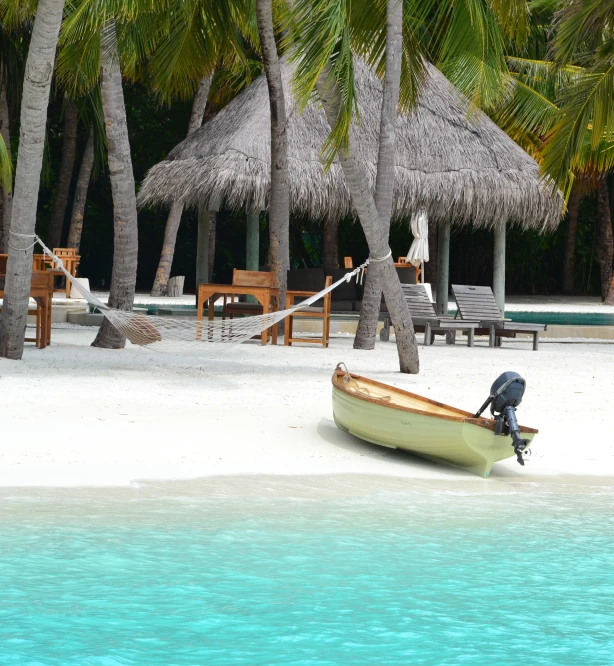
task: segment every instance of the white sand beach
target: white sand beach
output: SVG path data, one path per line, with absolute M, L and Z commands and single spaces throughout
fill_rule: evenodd
M 472 480 L 478 483 L 495 483 L 500 479 L 569 480 L 570 475 L 614 477 L 614 445 L 610 433 L 614 344 L 543 342 L 538 353 L 532 351 L 528 340 L 507 342 L 503 349 L 490 350 L 483 339 L 472 350 L 461 344 L 420 347 L 421 372 L 417 377 L 399 374 L 395 343 L 378 343 L 375 352 L 353 351 L 351 338 L 333 338 L 327 351 L 316 346 L 274 347 L 250 343 L 230 348 L 223 345 L 204 345 L 198 354 L 178 356 L 132 347 L 119 351 L 90 348 L 96 329 L 66 326 L 53 329 L 53 345 L 42 351 L 28 346 L 21 363 L 0 359 L 1 420 L 0 457 L 0 486 L 85 486 L 126 485 L 138 479 L 180 479 L 214 475 L 255 474 L 372 474 L 425 479 Z M 515 370 L 527 379 L 527 393 L 518 411 L 520 422 L 539 429 L 531 459 L 523 469 L 512 459 L 495 465 L 489 480 L 360 441 L 338 430 L 332 419 L 330 376 L 338 361 L 344 361 L 350 370 L 469 410 L 476 410 L 487 396 L 492 382 L 502 371 Z

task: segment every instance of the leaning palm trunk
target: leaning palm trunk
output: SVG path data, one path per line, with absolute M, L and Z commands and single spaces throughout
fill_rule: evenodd
M 0 356 L 18 360 L 22 358 L 32 272 L 33 236 L 35 227 L 40 178 L 42 165 L 49 95 L 59 31 L 63 12 L 64 0 L 39 0 L 26 63 L 21 105 L 20 142 L 17 161 L 13 206 L 11 218 L 9 253 L 2 316 L 0 323 Z
M 12 205 L 12 193 L 0 185 L 0 253 L 6 253 L 8 250 L 8 237 L 10 224 Z M 10 137 L 9 120 L 9 114 L 6 93 L 6 89 L 0 82 L 0 135 L 4 141 L 9 159 L 11 156 Z
M 94 149 L 94 137 L 93 128 L 90 128 L 89 134 L 81 163 L 76 185 L 68 237 L 67 247 L 74 248 L 79 251 L 81 241 L 87 193 L 93 168 L 95 156 Z
M 607 182 L 604 178 L 600 178 L 598 182 L 598 215 L 600 223 L 600 234 L 599 255 L 601 278 L 601 291 L 602 301 L 606 304 L 614 304 L 614 286 L 612 283 L 612 273 L 614 254 L 614 242 L 609 202 Z
M 63 146 L 62 155 L 55 196 L 52 208 L 48 236 L 48 242 L 51 248 L 60 246 L 73 171 L 76 151 L 78 122 L 79 118 L 77 108 L 73 102 L 67 99 L 65 109 Z
M 419 370 L 419 359 L 415 335 L 410 315 L 394 265 L 385 233 L 380 223 L 379 214 L 369 185 L 368 176 L 363 163 L 359 160 L 354 138 L 351 129 L 347 147 L 339 150 L 338 155 L 354 207 L 357 213 L 369 247 L 370 257 L 380 260 L 370 264 L 369 271 L 377 265 L 384 295 L 395 331 L 396 340 L 401 372 L 416 374 Z M 325 71 L 319 78 L 317 88 L 331 128 L 338 118 L 341 100 L 338 90 L 331 86 Z
M 151 292 L 151 296 L 165 296 L 173 261 L 177 235 L 183 211 L 183 204 L 176 202 L 171 207 L 167 220 L 160 260 Z M 198 90 L 194 99 L 187 136 L 191 134 L 201 126 L 209 93 L 212 77 L 208 76 L 201 78 Z
M 269 229 L 270 239 L 268 260 L 272 271 L 275 272 L 280 293 L 279 309 L 285 309 L 285 295 L 287 283 L 287 271 L 289 267 L 289 190 L 287 124 L 284 95 L 280 64 L 274 34 L 272 10 L 272 0 L 257 0 L 256 4 L 258 28 L 269 95 L 271 123 L 271 182 L 269 204 Z
M 134 178 L 130 150 L 114 19 L 110 20 L 103 28 L 101 52 L 101 85 L 103 109 L 108 149 L 108 159 L 113 202 L 114 224 L 114 253 L 109 302 L 109 306 L 116 309 L 131 310 L 133 306 L 137 268 L 138 242 L 137 214 Z M 125 344 L 125 337 L 105 319 L 92 346 L 111 348 L 122 348 Z
M 386 71 L 384 80 L 380 124 L 377 171 L 375 189 L 375 204 L 384 236 L 388 240 L 392 210 L 396 160 L 395 141 L 400 87 L 402 52 L 402 32 L 403 6 L 401 0 L 388 0 L 387 9 L 386 58 Z M 370 266 L 366 280 L 358 327 L 354 343 L 355 349 L 373 349 L 375 345 L 376 330 L 381 304 L 383 269 L 382 264 L 376 263 Z

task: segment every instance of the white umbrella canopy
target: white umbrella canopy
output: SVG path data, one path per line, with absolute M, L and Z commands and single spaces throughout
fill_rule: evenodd
M 425 209 L 420 211 L 412 215 L 410 222 L 411 229 L 414 239 L 406 257 L 406 263 L 409 263 L 417 267 L 429 261 L 428 230 L 428 217 Z

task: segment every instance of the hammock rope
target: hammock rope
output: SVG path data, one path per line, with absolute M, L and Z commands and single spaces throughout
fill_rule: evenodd
M 289 309 L 235 319 L 218 320 L 191 320 L 186 317 L 181 319 L 151 315 L 109 307 L 87 289 L 65 269 L 62 260 L 47 247 L 38 236 L 34 237 L 45 253 L 91 306 L 97 308 L 106 319 L 133 344 L 169 351 L 193 350 L 196 343 L 212 343 L 239 344 L 260 334 L 295 312 L 311 305 L 344 283 L 348 283 L 354 276 L 361 284 L 369 259 L 331 285 Z

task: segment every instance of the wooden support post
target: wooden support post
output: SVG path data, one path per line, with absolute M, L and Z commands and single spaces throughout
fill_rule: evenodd
M 247 212 L 246 218 L 246 270 L 255 271 L 259 271 L 259 236 L 260 216 L 258 211 Z
M 246 215 L 246 270 L 255 271 L 259 271 L 259 236 L 260 218 L 259 211 L 248 211 Z M 259 301 L 253 296 L 247 295 L 245 299 L 247 303 L 255 304 Z
M 199 206 L 198 215 L 197 249 L 196 262 L 196 291 L 198 291 L 198 284 L 209 282 L 209 243 L 210 235 L 211 213 L 216 214 L 219 210 L 220 206 L 219 202 L 215 200 L 211 200 L 208 205 Z
M 493 293 L 502 316 L 505 316 L 505 272 L 506 238 L 506 225 L 503 223 L 496 226 L 494 230 L 494 256 L 493 279 Z
M 198 212 L 197 254 L 196 259 L 196 280 L 197 292 L 199 284 L 208 282 L 209 233 L 210 215 L 206 206 L 200 206 Z
M 451 224 L 449 221 L 440 225 L 438 229 L 437 273 L 436 309 L 438 315 L 447 316 L 448 312 L 449 282 L 449 258 L 450 242 Z

